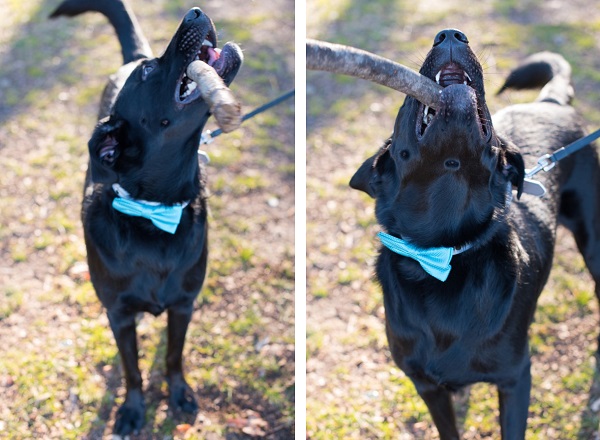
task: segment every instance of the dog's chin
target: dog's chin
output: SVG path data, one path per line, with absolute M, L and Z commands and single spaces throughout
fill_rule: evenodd
M 200 49 L 192 60 L 193 61 L 199 60 L 211 66 L 222 79 L 227 86 L 233 81 L 242 63 L 243 59 L 242 51 L 237 44 L 229 42 L 221 49 L 212 46 L 206 39 Z M 188 77 L 186 71 L 190 63 L 186 63 L 185 68 L 178 80 L 175 91 L 175 102 L 179 105 L 187 105 L 193 103 L 201 98 L 201 93 L 197 84 L 192 79 Z

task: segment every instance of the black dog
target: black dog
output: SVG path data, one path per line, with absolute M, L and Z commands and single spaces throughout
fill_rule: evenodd
M 408 96 L 396 119 L 393 135 L 379 153 L 367 160 L 352 178 L 350 185 L 376 198 L 376 218 L 389 235 L 381 235 L 383 244 L 375 270 L 384 294 L 387 336 L 394 362 L 410 377 L 427 405 L 442 439 L 459 439 L 450 392 L 475 382 L 495 383 L 499 391 L 501 432 L 504 439 L 524 439 L 526 429 L 531 381 L 527 333 L 540 294 L 551 270 L 557 223 L 565 224 L 575 235 L 576 242 L 596 283 L 596 295 L 600 296 L 600 171 L 597 152 L 589 146 L 560 162 L 554 170 L 539 175 L 548 191 L 542 198 L 526 195 L 519 201 L 511 201 L 514 187 L 519 198 L 529 184 L 524 178 L 524 161 L 532 169 L 540 155 L 552 152 L 584 135 L 583 122 L 569 103 L 573 94 L 570 82 L 570 65 L 558 54 L 540 53 L 530 58 L 510 75 L 503 89 L 545 86 L 536 103 L 511 106 L 496 114 L 493 126 L 485 100 L 482 70 L 463 33 L 453 29 L 439 32 L 420 72 L 443 86 L 441 107 L 435 112 Z M 432 251 L 434 261 L 423 261 Z
M 157 315 L 166 310 L 168 315 L 167 379 L 170 391 L 170 407 L 194 413 L 197 407 L 192 391 L 184 378 L 182 367 L 182 350 L 195 299 L 203 284 L 207 262 L 207 212 L 204 187 L 204 172 L 199 166 L 197 151 L 202 130 L 209 116 L 209 109 L 194 84 L 184 73 L 189 63 L 198 58 L 212 65 L 227 85 L 233 80 L 242 62 L 241 50 L 234 44 L 227 43 L 219 53 L 217 48 L 216 31 L 211 20 L 198 8 L 191 9 L 186 15 L 163 55 L 154 59 L 134 16 L 121 0 L 67 0 L 51 16 L 74 15 L 88 11 L 97 11 L 106 15 L 115 28 L 122 46 L 125 65 L 112 78 L 104 92 L 100 113 L 102 119 L 89 141 L 90 164 L 86 179 L 82 215 L 91 279 L 99 298 L 106 309 L 122 360 L 127 388 L 126 400 L 119 410 L 114 431 L 121 435 L 139 431 L 144 423 L 145 411 L 136 340 L 135 313 L 146 312 Z

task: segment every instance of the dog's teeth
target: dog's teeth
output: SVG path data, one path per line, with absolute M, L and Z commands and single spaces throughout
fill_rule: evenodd
M 192 81 L 187 84 L 186 85 L 184 92 L 179 97 L 183 99 L 191 95 L 194 90 L 196 90 L 197 86 L 198 85 L 194 82 Z
M 205 39 L 202 44 L 204 46 L 214 47 L 212 43 L 209 40 Z
M 437 84 L 441 83 L 440 82 L 441 72 L 441 70 L 436 74 L 435 79 Z
M 466 76 L 468 81 L 471 82 L 472 82 L 472 81 L 469 75 L 467 75 L 469 74 L 465 72 L 465 76 Z M 465 83 L 466 85 L 466 82 Z
M 425 106 L 424 112 L 423 115 L 423 123 L 427 124 L 428 122 L 428 117 L 427 119 L 429 108 L 429 106 Z

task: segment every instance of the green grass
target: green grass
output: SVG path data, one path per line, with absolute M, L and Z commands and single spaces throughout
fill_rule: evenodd
M 6 318 L 12 314 L 18 311 L 23 302 L 24 293 L 16 287 L 12 286 L 6 286 L 0 297 L 0 320 Z

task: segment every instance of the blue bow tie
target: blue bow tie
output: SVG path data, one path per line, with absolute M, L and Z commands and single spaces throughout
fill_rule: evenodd
M 180 204 L 172 206 L 168 206 L 157 204 L 150 204 L 146 202 L 120 197 L 116 197 L 112 204 L 113 208 L 122 213 L 132 216 L 137 216 L 146 218 L 152 221 L 155 226 L 164 231 L 174 234 L 180 222 L 183 210 L 185 205 Z
M 378 236 L 383 245 L 392 251 L 396 253 L 416 260 L 427 273 L 443 282 L 447 279 L 451 269 L 450 262 L 454 252 L 453 248 L 438 247 L 436 248 L 420 248 L 407 241 L 403 240 L 379 231 Z

